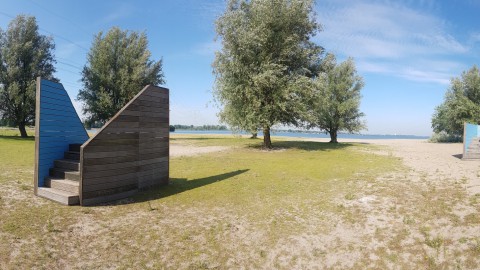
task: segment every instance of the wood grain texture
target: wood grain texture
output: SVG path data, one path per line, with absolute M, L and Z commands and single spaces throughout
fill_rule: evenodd
M 153 86 L 147 86 L 126 105 L 91 138 L 81 147 L 80 160 L 80 203 L 84 205 L 104 202 L 123 197 L 127 194 L 132 194 L 139 189 L 146 189 L 152 186 L 168 183 L 169 173 L 169 89 Z

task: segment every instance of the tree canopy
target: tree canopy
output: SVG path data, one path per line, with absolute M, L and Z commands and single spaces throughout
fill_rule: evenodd
M 322 48 L 309 40 L 322 28 L 316 21 L 312 1 L 298 0 L 273 0 L 269 1 L 255 0 L 231 0 L 228 4 L 225 12 L 216 22 L 216 32 L 222 43 L 222 50 L 217 52 L 213 66 L 216 77 L 215 98 L 224 108 L 219 115 L 222 121 L 233 127 L 253 132 L 260 128 L 264 133 L 264 147 L 271 148 L 270 129 L 273 125 L 282 124 L 299 125 L 305 117 L 307 106 L 304 98 L 309 95 L 311 84 L 311 79 L 318 64 Z
M 436 107 L 432 120 L 432 127 L 435 133 L 439 133 L 444 132 L 449 135 L 463 136 L 463 126 L 464 122 L 467 122 L 480 124 L 480 71 L 477 66 L 474 65 L 471 69 L 462 73 L 461 77 L 453 78 L 445 95 L 443 103 Z
M 362 78 L 357 73 L 353 59 L 349 58 L 344 62 L 337 64 L 334 54 L 327 54 L 321 65 L 321 70 L 318 75 L 314 80 L 315 87 L 312 102 L 312 109 L 309 127 L 316 127 L 329 133 L 331 138 L 331 143 L 338 143 L 337 138 L 338 132 L 344 131 L 351 133 L 358 132 L 366 127 L 362 120 L 364 113 L 360 112 L 361 90 L 364 85 Z
M 87 57 L 87 64 L 83 67 L 82 76 L 83 89 L 80 90 L 77 98 L 85 103 L 83 109 L 87 116 L 87 123 L 99 122 L 102 124 L 106 122 L 137 94 L 143 87 L 149 84 L 158 85 L 164 83 L 164 77 L 162 69 L 162 60 L 156 61 L 151 60 L 151 54 L 148 48 L 148 42 L 146 34 L 132 31 L 123 31 L 116 27 L 112 27 L 105 35 L 102 31 L 96 35 Z
M 34 123 L 35 117 L 35 104 L 36 78 L 40 76 L 47 79 L 57 81 L 53 76 L 55 69 L 54 64 L 56 63 L 53 52 L 55 47 L 52 38 L 39 34 L 39 29 L 35 17 L 19 15 L 9 23 L 8 29 L 4 33 L 0 28 L 0 114 L 5 122 L 13 123 L 18 126 L 22 138 L 27 136 L 25 126 Z

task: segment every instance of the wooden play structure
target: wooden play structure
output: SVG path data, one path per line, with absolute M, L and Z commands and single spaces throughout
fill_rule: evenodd
M 149 85 L 144 88 L 95 134 L 90 137 L 81 122 L 66 91 L 61 84 L 38 78 L 36 91 L 35 160 L 34 191 L 36 195 L 69 205 L 90 205 L 129 197 L 139 190 L 168 183 L 169 179 L 169 89 Z

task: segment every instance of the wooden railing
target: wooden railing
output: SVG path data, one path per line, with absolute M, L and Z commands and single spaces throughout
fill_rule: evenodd
M 168 183 L 169 175 L 169 89 L 148 85 L 140 92 L 109 121 L 104 125 L 100 131 L 81 146 L 80 155 L 80 188 L 79 193 L 81 205 L 89 205 L 124 198 L 133 195 L 137 190 Z

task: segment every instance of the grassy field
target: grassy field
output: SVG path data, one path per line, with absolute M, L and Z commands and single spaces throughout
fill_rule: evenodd
M 392 190 L 394 177 L 407 171 L 398 158 L 388 154 L 376 154 L 386 150 L 377 146 L 360 144 L 333 144 L 275 139 L 273 151 L 264 151 L 259 146 L 261 141 L 234 137 L 204 136 L 174 136 L 171 140 L 172 144 L 192 147 L 215 146 L 229 146 L 229 150 L 193 156 L 183 156 L 171 159 L 170 170 L 171 183 L 128 199 L 94 207 L 64 206 L 33 196 L 33 167 L 34 139 L 22 139 L 6 132 L 0 138 L 0 269 L 63 269 L 67 268 L 84 269 L 102 268 L 115 269 L 219 269 L 244 268 L 248 269 L 337 268 L 409 268 L 412 264 L 421 268 L 442 268 L 448 265 L 450 253 L 442 252 L 451 243 L 445 237 L 434 235 L 425 222 L 433 219 L 453 218 L 448 210 L 449 204 L 464 199 L 464 194 L 457 188 L 431 190 L 429 186 L 402 186 L 397 190 Z M 476 259 L 480 254 L 480 238 L 463 238 L 467 257 L 460 265 L 478 266 Z M 400 200 L 410 192 L 414 192 L 413 199 L 404 201 L 415 205 L 413 210 L 409 212 L 407 203 L 392 204 L 392 200 Z M 407 246 L 399 245 L 406 239 L 412 239 Z M 473 215 L 470 225 L 479 222 Z M 411 254 L 415 260 L 407 256 L 402 257 L 402 253 Z M 430 190 L 423 197 L 416 194 Z M 372 215 L 380 220 L 372 220 Z

